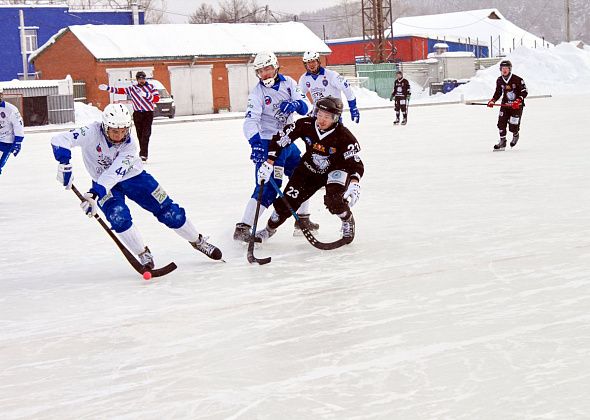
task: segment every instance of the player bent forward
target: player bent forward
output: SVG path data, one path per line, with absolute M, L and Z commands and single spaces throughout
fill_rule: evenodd
M 194 248 L 215 260 L 221 259 L 222 253 L 218 248 L 206 241 L 206 237 L 199 233 L 185 215 L 185 210 L 172 200 L 154 178 L 143 169 L 136 142 L 131 139 L 130 132 L 132 121 L 128 108 L 121 104 L 108 104 L 102 115 L 102 124 L 99 120 L 84 127 L 60 134 L 52 138 L 51 142 L 55 159 L 59 162 L 57 179 L 66 189 L 70 189 L 73 181 L 71 158 L 71 148 L 81 146 L 85 167 L 92 179 L 92 187 L 84 196 L 84 202 L 80 204 L 84 212 L 90 217 L 94 216 L 100 208 L 116 233 L 129 250 L 138 255 L 141 263 L 148 269 L 154 269 L 154 264 L 152 255 L 132 221 L 130 211 L 125 201 L 126 197 L 154 215 L 162 223 L 173 230 L 180 236 L 188 241 Z
M 303 139 L 306 149 L 300 163 L 296 168 L 285 189 L 285 196 L 292 209 L 297 208 L 324 185 L 326 189 L 324 202 L 330 213 L 337 215 L 342 220 L 342 236 L 349 244 L 354 238 L 355 224 L 351 208 L 360 198 L 360 180 L 364 171 L 364 166 L 359 156 L 360 147 L 354 135 L 339 122 L 343 107 L 341 99 L 328 96 L 317 101 L 311 117 L 303 118 L 288 126 L 272 138 L 269 147 L 268 160 L 262 164 L 257 174 L 259 183 L 268 181 L 273 171 L 273 164 L 280 151 L 299 138 Z M 280 225 L 291 216 L 291 212 L 280 198 L 274 201 L 274 211 L 265 228 L 255 235 L 264 241 L 272 236 Z

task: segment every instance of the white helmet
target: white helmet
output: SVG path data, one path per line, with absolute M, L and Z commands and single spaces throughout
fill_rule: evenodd
M 121 104 L 110 104 L 105 107 L 102 116 L 102 120 L 105 130 L 108 128 L 130 128 L 132 124 L 132 118 L 130 113 L 128 109 L 125 105 Z
M 320 55 L 318 52 L 314 52 L 308 51 L 303 54 L 303 62 L 306 63 L 317 60 L 319 61 L 320 59 Z
M 271 52 L 258 52 L 255 57 L 253 63 L 257 76 L 260 78 L 258 71 L 268 66 L 272 66 L 275 70 L 274 74 L 272 77 L 265 79 L 261 79 L 263 85 L 269 88 L 275 84 L 275 80 L 278 73 L 278 60 L 275 54 Z
M 278 60 L 275 54 L 271 52 L 258 52 L 255 57 L 253 63 L 255 71 L 261 69 L 267 66 L 272 66 L 278 70 Z

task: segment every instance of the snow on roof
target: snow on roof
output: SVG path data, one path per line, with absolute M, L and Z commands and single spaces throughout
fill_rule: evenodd
M 164 57 L 174 57 L 241 56 L 253 54 L 259 51 L 269 50 L 279 54 L 299 54 L 309 50 L 324 53 L 331 53 L 327 45 L 301 22 L 288 22 L 284 23 L 260 24 L 245 23 L 237 24 L 224 23 L 204 24 L 115 25 L 86 25 L 70 26 L 67 30 L 71 31 L 97 60 L 138 59 Z M 31 55 L 30 60 L 36 57 L 64 33 L 60 31 Z
M 19 80 L 15 79 L 11 81 L 4 81 L 0 82 L 0 87 L 7 89 L 28 89 L 35 88 L 58 87 L 60 82 L 61 81 L 55 80 Z
M 513 46 L 518 47 L 522 45 L 530 47 L 540 47 L 552 45 L 540 38 L 520 28 L 509 21 L 496 9 L 475 10 L 441 14 L 398 18 L 393 25 L 394 36 L 422 35 L 431 38 L 447 39 L 451 37 L 465 39 L 470 38 L 470 42 L 478 42 L 489 46 L 491 38 L 493 43 L 493 55 L 497 55 L 502 50 L 507 53 Z M 498 45 L 502 49 L 498 52 Z

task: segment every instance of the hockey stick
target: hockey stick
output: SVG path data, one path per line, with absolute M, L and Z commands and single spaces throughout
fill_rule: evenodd
M 10 155 L 11 151 L 10 149 L 6 151 L 5 151 L 0 158 L 0 174 L 2 173 L 2 169 L 6 163 Z
M 151 273 L 151 277 L 158 277 L 163 276 L 173 271 L 177 268 L 176 264 L 172 262 L 165 266 L 160 268 L 150 270 L 145 268 L 123 244 L 111 230 L 108 226 L 97 213 L 94 217 L 115 243 L 126 259 L 139 274 L 143 274 L 147 271 Z M 84 198 L 77 188 L 72 183 L 71 189 L 82 202 L 85 202 Z
M 247 255 L 247 259 L 250 264 L 255 262 L 261 265 L 267 264 L 271 262 L 271 257 L 261 258 L 256 258 L 253 253 L 256 240 L 256 231 L 259 214 L 262 197 L 264 185 L 264 181 L 262 181 L 260 185 L 260 189 L 258 193 L 257 202 L 252 230 L 250 238 L 249 238 Z
M 505 104 L 493 104 L 494 107 L 501 107 L 512 108 L 514 109 L 513 105 Z M 470 102 L 466 102 L 466 105 L 475 105 L 488 106 L 488 104 L 486 103 Z
M 333 242 L 328 243 L 320 242 L 307 228 L 303 226 L 297 213 L 293 209 L 281 190 L 276 184 L 273 178 L 270 178 L 270 182 L 277 192 L 279 196 L 283 202 L 289 210 L 297 222 L 299 226 L 305 237 L 311 245 L 318 249 L 325 250 L 332 250 L 348 244 L 353 240 L 349 238 L 342 238 Z

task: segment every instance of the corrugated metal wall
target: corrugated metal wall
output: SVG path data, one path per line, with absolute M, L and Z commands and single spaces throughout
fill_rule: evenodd
M 384 63 L 382 64 L 357 64 L 357 73 L 359 77 L 368 77 L 368 82 L 365 86 L 369 89 L 375 91 L 381 98 L 389 98 L 392 90 L 396 72 L 399 67 L 393 63 Z
M 47 97 L 49 118 L 49 124 L 61 124 L 75 121 L 75 115 L 73 95 L 52 95 Z

